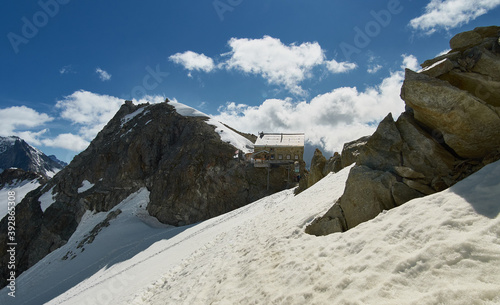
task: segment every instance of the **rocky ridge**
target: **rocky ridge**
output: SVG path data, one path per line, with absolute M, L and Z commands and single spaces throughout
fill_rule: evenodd
M 16 209 L 16 221 L 27 225 L 17 227 L 16 238 L 24 242 L 18 244 L 16 256 L 18 274 L 29 268 L 49 253 L 66 243 L 76 229 L 85 211 L 108 212 L 129 195 L 146 186 L 150 193 L 150 202 L 147 208 L 149 214 L 166 224 L 178 226 L 192 224 L 221 214 L 240 207 L 275 192 L 289 187 L 284 178 L 287 174 L 286 169 L 271 170 L 269 191 L 267 188 L 267 171 L 245 161 L 242 150 L 221 140 L 220 133 L 229 133 L 229 129 L 216 131 L 214 126 L 207 124 L 208 117 L 198 116 L 185 116 L 178 113 L 173 105 L 169 103 L 135 105 L 131 102 L 126 102 L 92 142 L 87 149 L 75 157 L 71 163 L 43 186 L 29 193 Z M 2 254 L 1 272 L 6 272 L 6 234 L 2 233 L 0 237 L 0 250 Z M 4 219 L 0 224 L 0 232 L 5 232 L 7 223 Z M 240 141 L 251 144 L 247 139 Z M 6 284 L 2 279 L 1 286 Z
M 43 152 L 31 146 L 22 139 L 15 136 L 11 136 L 9 137 L 0 137 L 0 172 L 12 168 L 19 168 L 25 171 L 30 172 L 38 173 L 47 179 L 52 177 L 57 172 L 64 168 L 65 163 L 52 156 L 46 156 Z
M 315 219 L 305 231 L 316 236 L 345 231 L 375 217 L 381 212 L 395 207 L 415 198 L 435 193 L 447 188 L 488 164 L 500 158 L 500 27 L 490 26 L 459 34 L 452 38 L 450 42 L 451 51 L 440 57 L 424 62 L 422 71 L 416 72 L 407 69 L 404 83 L 401 90 L 401 98 L 406 102 L 406 110 L 395 122 L 391 113 L 382 121 L 356 160 L 356 165 L 351 169 L 343 195 L 324 216 Z

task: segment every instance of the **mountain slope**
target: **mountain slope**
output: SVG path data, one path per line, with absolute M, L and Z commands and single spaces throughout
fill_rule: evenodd
M 0 173 L 0 198 L 8 198 L 9 192 L 14 192 L 15 201 L 17 205 L 25 197 L 27 193 L 37 188 L 42 184 L 46 182 L 46 178 L 39 174 L 32 172 L 27 172 L 21 169 L 17 168 L 10 168 Z M 2 204 L 0 207 L 0 220 L 7 215 L 8 209 L 7 204 Z
M 18 137 L 12 136 L 10 137 L 0 137 L 0 172 L 9 168 L 19 168 L 28 171 L 39 173 L 47 178 L 51 178 L 64 167 L 65 164 L 53 157 L 49 157 L 39 150 L 31 146 Z
M 267 171 L 246 162 L 243 155 L 254 147 L 250 141 L 216 121 L 191 108 L 178 103 L 164 103 L 135 105 L 131 102 L 126 102 L 92 142 L 86 150 L 75 157 L 71 163 L 46 184 L 33 192 L 16 207 L 17 222 L 28 225 L 17 227 L 16 237 L 24 242 L 18 245 L 16 260 L 18 273 L 25 271 L 49 253 L 66 244 L 75 231 L 86 212 L 108 212 L 130 195 L 145 188 L 150 192 L 147 212 L 165 224 L 180 226 L 196 223 L 240 207 L 265 196 L 288 187 L 286 168 L 273 170 L 270 176 L 270 189 L 266 187 Z M 7 251 L 7 223 L 4 219 L 0 224 L 0 252 L 2 256 L 1 270 L 6 273 Z M 5 279 L 0 279 L 0 284 L 6 285 Z
M 314 216 L 328 209 L 333 199 L 341 195 L 350 167 L 330 175 L 296 197 L 291 190 L 283 191 L 236 210 L 192 226 L 164 229 L 144 214 L 144 206 L 148 200 L 148 191 L 140 190 L 115 208 L 122 210 L 83 251 L 78 246 L 82 238 L 97 224 L 106 219 L 109 213 L 87 214 L 71 241 L 45 258 L 18 279 L 18 304 L 37 304 L 56 297 L 47 304 L 240 304 L 270 303 L 303 304 L 498 304 L 500 296 L 500 207 L 497 202 L 500 191 L 500 162 L 491 164 L 447 190 L 408 202 L 346 232 L 320 237 L 305 234 L 304 229 Z M 0 295 L 0 302 L 6 301 L 4 288 Z

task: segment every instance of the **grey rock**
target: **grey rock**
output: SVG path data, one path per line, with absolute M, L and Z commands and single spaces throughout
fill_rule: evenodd
M 393 184 L 391 191 L 392 196 L 397 207 L 413 199 L 422 197 L 425 195 L 412 188 L 401 182 L 397 182 Z
M 450 147 L 460 156 L 466 158 L 480 158 L 486 156 L 491 150 L 500 146 L 500 139 L 498 130 L 500 129 L 500 117 L 495 108 L 467 92 L 459 89 L 444 81 L 432 78 L 426 75 L 416 73 L 407 69 L 401 95 L 404 100 L 414 111 L 415 119 L 432 129 L 437 130 L 442 133 L 445 143 Z
M 351 169 L 348 178 L 344 192 L 340 200 L 340 204 L 346 220 L 347 228 L 352 228 L 363 222 L 372 219 L 384 210 L 388 210 L 397 206 L 391 194 L 392 185 L 397 181 L 394 175 L 384 171 L 374 170 L 364 165 L 357 165 Z
M 395 123 L 390 114 L 381 122 L 356 160 L 356 166 L 351 169 L 339 204 L 342 214 L 335 217 L 325 215 L 315 220 L 306 231 L 315 233 L 336 232 L 339 228 L 339 221 L 343 215 L 346 224 L 345 229 L 349 229 L 364 221 L 371 219 L 382 211 L 401 205 L 410 200 L 443 190 L 478 170 L 484 165 L 500 159 L 500 111 L 498 106 L 500 82 L 499 71 L 500 60 L 499 27 L 485 27 L 455 36 L 451 41 L 452 51 L 422 64 L 423 70 L 420 74 L 407 69 L 401 95 L 406 104 L 406 110 Z
M 388 171 L 401 164 L 402 161 L 400 152 L 403 145 L 403 140 L 399 131 L 393 119 L 392 114 L 388 114 L 379 124 L 376 131 L 369 139 L 362 153 L 358 156 L 357 165 L 364 165 L 370 168 L 381 170 Z
M 455 35 L 450 41 L 450 48 L 453 50 L 464 49 L 478 44 L 482 42 L 483 37 L 478 33 L 474 31 L 466 31 L 468 32 L 463 32 Z
M 338 204 L 334 204 L 330 210 L 323 217 L 315 219 L 310 225 L 306 227 L 305 232 L 308 234 L 318 236 L 323 236 L 328 235 L 333 233 L 342 232 L 346 230 L 345 218 L 341 208 Z
M 450 71 L 455 68 L 455 66 L 452 61 L 448 58 L 446 58 L 440 61 L 439 61 L 434 64 L 423 69 L 423 71 L 419 73 L 421 73 L 427 75 L 431 77 L 437 77 L 449 72 Z
M 342 169 L 341 156 L 341 155 L 337 152 L 336 151 L 332 157 L 328 159 L 323 170 L 323 176 L 325 176 L 332 172 L 335 173 L 341 170 Z
M 316 149 L 313 156 L 311 163 L 310 172 L 307 178 L 308 182 L 308 187 L 310 187 L 316 183 L 324 177 L 323 170 L 325 166 L 327 161 L 320 150 Z
M 341 168 L 343 168 L 347 167 L 356 162 L 359 155 L 360 155 L 367 143 L 370 138 L 370 136 L 365 136 L 353 141 L 344 144 L 343 149 L 341 155 Z
M 404 178 L 413 179 L 421 179 L 425 178 L 424 174 L 418 172 L 411 168 L 402 166 L 396 166 L 394 169 L 397 174 Z

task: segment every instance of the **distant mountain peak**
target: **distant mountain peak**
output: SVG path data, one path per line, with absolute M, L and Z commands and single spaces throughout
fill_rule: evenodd
M 7 137 L 0 137 L 0 171 L 11 168 L 19 168 L 25 171 L 38 173 L 47 178 L 51 178 L 58 172 L 65 167 L 65 163 L 54 157 L 49 157 L 41 151 L 25 142 L 24 140 L 16 136 L 9 136 Z

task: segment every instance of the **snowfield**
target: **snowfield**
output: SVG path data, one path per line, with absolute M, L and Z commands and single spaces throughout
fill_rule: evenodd
M 18 181 L 16 180 L 0 189 L 0 198 L 2 198 L 2 203 L 0 206 L 0 220 L 7 215 L 8 210 L 7 203 L 8 194 L 10 191 L 14 191 L 16 195 L 15 196 L 16 200 L 15 201 L 17 206 L 27 194 L 40 186 L 38 179 L 32 180 L 24 180 Z
M 18 278 L 16 299 L 8 298 L 6 289 L 0 291 L 0 304 L 172 304 L 500 304 L 500 185 L 500 162 L 495 162 L 446 191 L 408 202 L 346 232 L 322 237 L 311 236 L 304 233 L 305 226 L 331 206 L 343 192 L 349 168 L 326 177 L 309 189 L 296 196 L 289 190 L 278 193 L 231 212 L 195 225 L 180 228 L 166 227 L 147 215 L 145 208 L 150 194 L 145 188 L 133 194 L 108 213 L 86 214 L 77 231 L 67 244 L 49 255 Z M 96 227 L 101 229 L 91 243 L 78 247 Z M 100 225 L 108 219 L 109 226 Z

